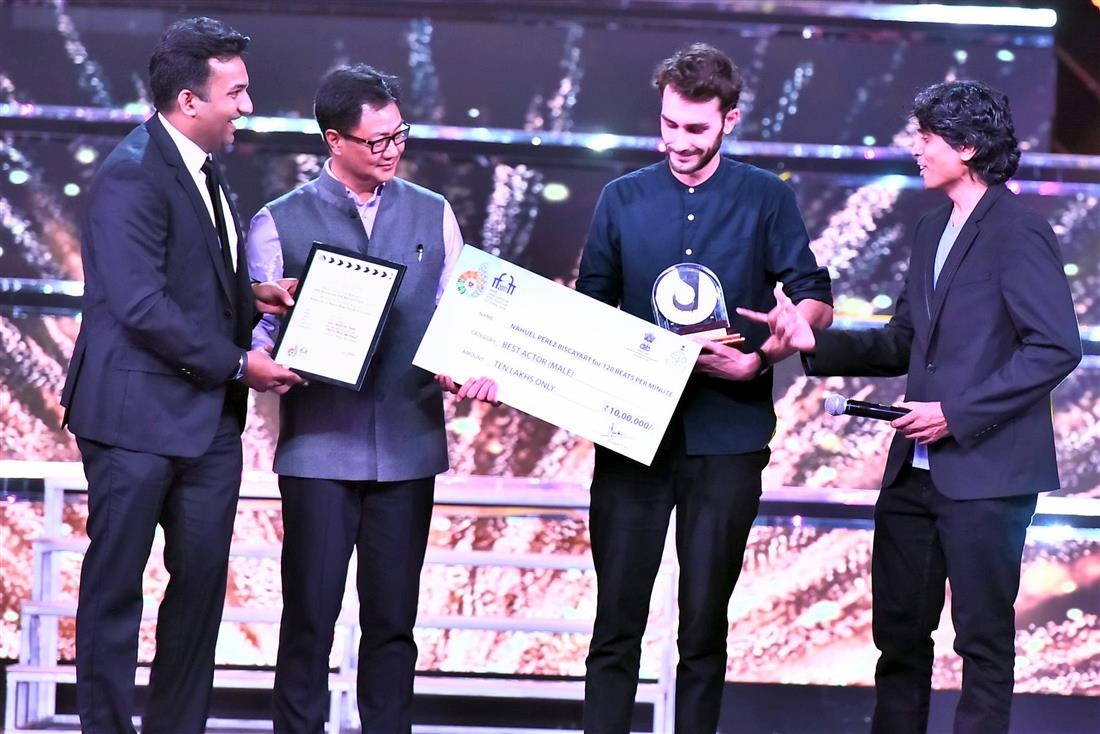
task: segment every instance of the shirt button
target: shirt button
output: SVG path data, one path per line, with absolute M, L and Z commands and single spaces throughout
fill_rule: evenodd
M 695 217 L 694 214 L 688 214 L 687 217 L 688 221 L 694 221 Z
M 692 255 L 693 250 L 689 248 L 685 250 L 685 255 Z
M 694 187 L 689 187 L 688 189 L 688 193 L 692 195 L 695 191 Z

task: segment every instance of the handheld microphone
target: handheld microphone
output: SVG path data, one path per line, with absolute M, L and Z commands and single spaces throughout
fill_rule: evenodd
M 910 412 L 908 409 L 895 406 L 851 400 L 839 394 L 831 394 L 824 399 L 824 411 L 833 416 L 845 415 L 891 421 L 901 417 Z

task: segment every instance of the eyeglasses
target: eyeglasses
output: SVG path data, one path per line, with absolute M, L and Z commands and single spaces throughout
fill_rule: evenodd
M 368 140 L 348 133 L 340 133 L 343 137 L 352 141 L 368 147 L 372 153 L 377 154 L 385 151 L 391 142 L 396 146 L 402 145 L 408 139 L 411 126 L 407 123 L 402 123 L 401 127 L 393 134 L 372 140 Z

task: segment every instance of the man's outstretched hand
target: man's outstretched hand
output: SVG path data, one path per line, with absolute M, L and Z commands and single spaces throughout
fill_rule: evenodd
M 777 304 L 769 313 L 764 313 L 742 308 L 736 309 L 739 314 L 753 321 L 767 324 L 777 349 L 781 351 L 797 351 L 811 354 L 816 348 L 816 339 L 810 324 L 806 317 L 795 305 L 778 284 L 774 290 Z

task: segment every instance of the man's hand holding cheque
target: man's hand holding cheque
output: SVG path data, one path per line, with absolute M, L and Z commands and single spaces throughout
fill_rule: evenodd
M 482 377 L 470 379 L 459 385 L 448 375 L 437 374 L 434 379 L 444 390 L 456 396 L 456 400 L 473 399 L 488 403 L 496 407 L 500 405 L 497 396 L 498 384 L 489 377 Z

